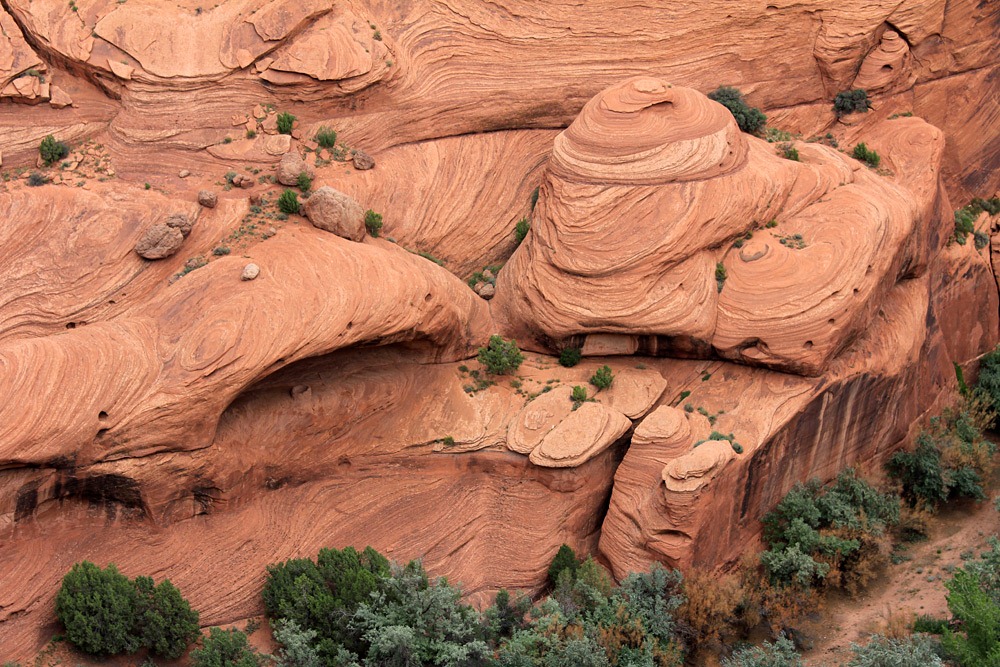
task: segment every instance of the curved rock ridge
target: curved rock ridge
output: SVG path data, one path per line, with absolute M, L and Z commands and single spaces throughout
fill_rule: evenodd
M 818 144 L 798 144 L 801 162 L 778 157 L 772 145 L 739 132 L 729 112 L 695 91 L 641 76 L 609 89 L 590 102 L 575 122 L 557 138 L 529 237 L 500 275 L 494 312 L 536 350 L 575 337 L 598 335 L 602 341 L 597 354 L 614 350 L 614 337 L 625 338 L 618 352 L 720 356 L 744 363 L 818 376 L 848 340 L 866 327 L 884 292 L 902 278 L 924 271 L 943 140 L 940 132 L 917 119 L 875 127 L 868 139 L 895 173 L 880 175 L 838 152 Z M 631 183 L 626 176 L 630 168 L 637 175 Z
M 256 281 L 240 282 L 244 261 L 235 257 L 222 257 L 151 298 L 139 312 L 57 335 L 0 344 L 0 394 L 6 402 L 0 410 L 0 465 L 37 464 L 63 457 L 81 464 L 158 449 L 195 449 L 209 445 L 221 411 L 248 385 L 287 363 L 360 343 L 417 342 L 432 360 L 466 358 L 480 341 L 488 337 L 489 318 L 485 304 L 460 281 L 430 262 L 383 242 L 355 244 L 316 230 L 295 227 L 254 248 L 252 256 L 262 271 Z M 71 384 L 54 380 L 58 377 L 77 379 Z M 53 375 L 37 371 L 47 367 Z

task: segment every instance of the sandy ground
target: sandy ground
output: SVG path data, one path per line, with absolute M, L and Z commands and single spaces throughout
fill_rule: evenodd
M 815 646 L 804 654 L 806 664 L 812 667 L 832 667 L 846 664 L 849 658 L 849 644 L 865 642 L 869 635 L 908 624 L 917 615 L 948 617 L 944 582 L 951 577 L 950 572 L 973 554 L 977 556 L 988 547 L 987 540 L 989 536 L 1000 533 L 1000 515 L 992 501 L 955 503 L 932 517 L 928 539 L 907 545 L 896 552 L 905 560 L 890 567 L 864 594 L 854 599 L 843 596 L 831 596 L 816 620 L 809 623 L 803 628 Z

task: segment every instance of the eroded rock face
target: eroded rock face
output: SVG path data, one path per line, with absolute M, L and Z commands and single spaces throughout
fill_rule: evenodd
M 364 213 L 360 205 L 356 201 L 344 194 L 328 186 L 323 186 L 312 193 L 303 205 L 304 213 L 313 226 L 353 241 L 362 241 L 366 233 L 364 221 Z
M 645 76 L 612 87 L 588 103 L 577 120 L 557 138 L 529 237 L 499 277 L 498 312 L 524 340 L 555 343 L 582 334 L 599 336 L 610 352 L 614 338 L 622 341 L 618 353 L 721 356 L 745 363 L 812 375 L 821 373 L 844 344 L 866 328 L 887 287 L 926 264 L 935 188 L 933 175 L 917 166 L 916 153 L 933 164 L 940 159 L 944 141 L 939 131 L 916 119 L 902 119 L 881 130 L 889 148 L 896 148 L 894 179 L 879 176 L 860 163 L 819 144 L 798 144 L 802 163 L 777 157 L 772 145 L 740 132 L 729 112 L 700 93 Z M 868 145 L 886 146 L 875 134 Z

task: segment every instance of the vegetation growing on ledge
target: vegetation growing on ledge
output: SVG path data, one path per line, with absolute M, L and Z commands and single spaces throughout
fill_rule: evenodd
M 489 374 L 502 375 L 511 373 L 519 367 L 524 358 L 517 346 L 516 341 L 512 340 L 509 341 L 498 335 L 493 335 L 486 346 L 479 348 L 477 358 Z
M 722 86 L 708 94 L 709 98 L 725 106 L 733 116 L 742 131 L 752 134 L 756 134 L 763 130 L 766 122 L 766 115 L 759 109 L 748 105 L 745 101 L 742 94 L 737 88 Z
M 856 145 L 852 152 L 852 157 L 867 164 L 870 168 L 878 168 L 882 160 L 876 151 L 868 148 L 862 141 Z
M 871 107 L 867 92 L 861 88 L 848 91 L 843 91 L 837 94 L 834 101 L 834 110 L 838 116 L 859 112 L 864 113 L 868 111 Z

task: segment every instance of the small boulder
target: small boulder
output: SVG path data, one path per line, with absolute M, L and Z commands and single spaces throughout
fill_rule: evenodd
M 198 194 L 198 203 L 205 208 L 213 208 L 217 205 L 218 199 L 216 193 L 206 190 L 201 190 Z
M 482 298 L 486 300 L 492 299 L 495 295 L 495 286 L 491 283 L 481 283 L 476 290 L 477 294 Z
M 352 160 L 354 168 L 358 170 L 369 170 L 375 167 L 375 162 L 373 158 L 365 152 L 356 150 L 353 154 Z
M 163 224 L 155 224 L 146 231 L 135 247 L 135 252 L 145 259 L 155 260 L 169 257 L 176 253 L 184 241 L 184 236 L 179 229 Z
M 316 227 L 354 241 L 362 241 L 366 234 L 364 222 L 364 212 L 360 204 L 350 197 L 328 186 L 323 186 L 315 191 L 304 203 L 303 210 L 312 225 Z
M 250 281 L 255 279 L 259 275 L 260 271 L 259 266 L 253 263 L 245 265 L 241 275 L 241 280 L 246 281 Z
M 287 152 L 282 158 L 278 166 L 276 176 L 279 183 L 288 186 L 293 186 L 297 185 L 299 175 L 304 172 L 311 178 L 315 176 L 315 171 L 295 150 Z
M 232 178 L 231 183 L 234 187 L 239 187 L 243 189 L 248 189 L 254 186 L 254 179 L 250 176 L 243 174 L 238 174 Z
M 249 205 L 260 205 L 262 198 L 261 193 L 253 193 L 249 195 Z
M 186 169 L 183 169 L 178 172 L 178 177 L 181 178 L 186 178 L 190 175 L 190 171 Z
M 185 213 L 174 213 L 167 217 L 165 224 L 169 227 L 174 228 L 180 231 L 184 239 L 191 233 L 193 223 Z

